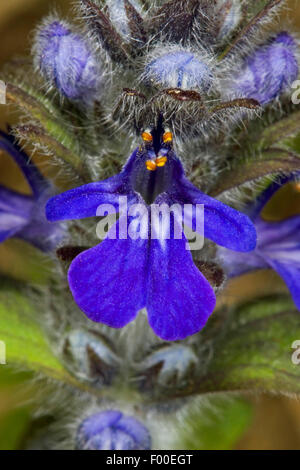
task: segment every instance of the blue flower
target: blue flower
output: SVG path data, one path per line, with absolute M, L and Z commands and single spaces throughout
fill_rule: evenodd
M 249 251 L 254 249 L 256 242 L 256 233 L 252 223 L 247 216 L 204 194 L 186 179 L 182 165 L 172 149 L 170 132 L 159 128 L 143 133 L 144 144 L 134 151 L 121 173 L 101 182 L 91 183 L 68 191 L 50 199 L 46 207 L 47 219 L 53 221 L 96 216 L 98 206 L 109 203 L 112 211 L 119 208 L 119 196 L 127 196 L 128 208 L 111 230 L 117 234 L 116 239 L 109 234 L 101 244 L 77 256 L 69 268 L 69 284 L 75 300 L 81 309 L 92 321 L 104 323 L 111 327 L 120 328 L 131 322 L 142 308 L 146 307 L 150 325 L 158 336 L 168 341 L 183 339 L 201 330 L 215 307 L 215 296 L 212 287 L 194 264 L 190 251 L 186 249 L 186 241 L 177 215 L 171 212 L 169 220 L 163 228 L 166 233 L 170 232 L 170 237 L 157 235 L 158 229 L 154 223 L 152 207 L 170 207 L 175 204 L 181 208 L 186 204 L 191 209 L 184 223 L 195 229 L 198 203 L 204 205 L 204 235 L 216 243 L 238 251 Z M 130 210 L 138 203 L 139 211 L 143 213 L 143 218 Z M 124 236 L 124 225 L 130 236 Z
M 15 161 L 22 171 L 32 191 L 32 195 L 29 196 L 18 193 L 0 185 L 0 243 L 11 237 L 17 237 L 27 241 L 43 251 L 50 251 L 57 245 L 62 238 L 63 234 L 63 230 L 60 224 L 50 224 L 46 219 L 44 212 L 46 202 L 53 193 L 52 185 L 44 178 L 34 164 L 29 162 L 28 156 L 21 150 L 15 141 L 14 138 L 0 131 L 0 149 L 8 153 Z
M 97 97 L 101 79 L 101 73 L 99 60 L 95 58 L 84 38 L 77 34 L 73 33 L 66 23 L 58 20 L 51 19 L 43 23 L 36 36 L 35 51 L 35 58 L 37 67 L 43 75 L 51 84 L 56 86 L 60 93 L 71 100 L 79 100 L 88 105 L 92 104 Z
M 297 79 L 299 69 L 297 57 L 297 44 L 293 37 L 286 32 L 281 32 L 266 44 L 260 47 L 249 57 L 245 61 L 242 70 L 232 77 L 225 87 L 225 94 L 232 98 L 236 97 L 251 98 L 257 100 L 261 105 L 265 105 L 276 98 L 285 91 L 290 88 L 292 83 Z
M 78 429 L 76 440 L 76 446 L 78 450 L 149 450 L 151 447 L 151 438 L 148 430 L 142 423 L 133 417 L 125 415 L 121 412 L 117 410 L 107 410 L 91 415 L 82 422 Z
M 225 268 L 231 277 L 235 277 L 254 270 L 270 268 L 276 271 L 285 282 L 299 311 L 300 308 L 300 216 L 294 216 L 278 222 L 271 222 L 263 220 L 261 213 L 264 207 L 274 194 L 278 190 L 292 178 L 284 177 L 270 185 L 261 195 L 256 203 L 249 208 L 250 216 L 255 225 L 257 233 L 257 248 L 251 253 L 242 253 L 238 256 L 233 252 L 220 247 L 219 251 L 219 255 L 223 262 Z
M 197 58 L 194 53 L 182 50 L 172 51 L 174 52 L 165 53 L 148 64 L 145 69 L 144 76 L 145 81 L 150 81 L 158 85 L 166 87 L 188 89 L 194 89 L 194 88 L 206 91 L 210 88 L 213 78 L 212 72 L 206 63 Z

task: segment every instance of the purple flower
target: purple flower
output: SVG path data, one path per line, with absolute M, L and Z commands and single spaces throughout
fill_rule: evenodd
M 280 179 L 272 184 L 263 192 L 258 200 L 253 206 L 249 208 L 250 215 L 255 225 L 257 233 L 257 248 L 251 253 L 242 253 L 236 256 L 236 253 L 223 248 L 219 248 L 219 255 L 230 277 L 234 277 L 253 270 L 270 268 L 276 271 L 282 278 L 286 284 L 298 309 L 300 310 L 300 216 L 291 217 L 279 222 L 268 222 L 262 219 L 261 214 L 263 208 L 274 194 L 284 183 L 288 182 L 291 178 L 286 177 Z
M 164 54 L 154 60 L 147 65 L 144 74 L 144 80 L 148 82 L 150 81 L 158 85 L 166 87 L 188 89 L 196 88 L 207 91 L 210 87 L 213 77 L 211 70 L 205 62 L 199 60 L 194 53 L 182 50 L 179 50 Z
M 106 410 L 90 416 L 84 420 L 78 429 L 76 441 L 76 446 L 78 450 L 149 450 L 151 447 L 151 437 L 146 427 L 139 421 L 133 417 L 125 415 L 121 412 L 116 410 Z
M 245 61 L 242 70 L 229 79 L 231 80 L 225 86 L 225 96 L 232 98 L 239 97 L 252 98 L 258 101 L 262 106 L 277 98 L 282 93 L 287 90 L 296 79 L 298 75 L 297 44 L 293 37 L 286 32 L 282 32 L 266 44 L 260 47 L 249 57 Z
M 29 162 L 28 156 L 22 151 L 12 137 L 0 131 L 0 148 L 10 155 L 21 169 L 32 191 L 32 195 L 29 196 L 18 193 L 0 185 L 0 243 L 11 237 L 17 237 L 26 240 L 38 248 L 44 251 L 50 251 L 56 246 L 63 236 L 63 231 L 60 224 L 51 224 L 46 220 L 44 212 L 46 202 L 53 193 L 53 189 L 51 185 L 41 174 L 32 162 Z
M 171 212 L 169 220 L 163 228 L 165 233 L 170 232 L 171 237 L 152 236 L 157 231 L 151 211 L 154 203 L 158 207 L 191 205 L 185 224 L 197 229 L 197 204 L 204 204 L 204 235 L 216 243 L 238 251 L 249 251 L 254 249 L 256 242 L 256 231 L 247 216 L 204 194 L 185 178 L 183 168 L 171 145 L 171 133 L 158 128 L 149 133 L 144 131 L 143 136 L 146 143 L 134 151 L 121 173 L 101 182 L 88 184 L 53 197 L 48 203 L 46 209 L 47 219 L 52 221 L 96 216 L 98 205 L 111 204 L 111 213 L 118 204 L 120 196 L 127 196 L 128 208 L 111 230 L 117 234 L 117 240 L 109 235 L 101 244 L 82 253 L 72 262 L 69 272 L 69 284 L 75 300 L 81 309 L 92 321 L 104 323 L 111 327 L 121 328 L 134 319 L 141 308 L 147 308 L 150 325 L 158 336 L 166 340 L 179 340 L 196 333 L 203 328 L 215 305 L 215 296 L 212 287 L 194 264 L 190 251 L 186 249 L 186 241 L 177 215 Z M 138 203 L 139 211 L 144 213 L 142 218 L 130 210 Z M 124 238 L 124 223 L 127 231 L 131 232 L 131 236 Z
M 61 94 L 72 100 L 78 100 L 83 102 L 87 105 L 91 104 L 95 101 L 99 88 L 101 76 L 100 66 L 83 37 L 73 33 L 66 23 L 58 20 L 51 19 L 43 23 L 36 35 L 35 58 L 37 66 L 43 75 L 51 84 L 55 85 Z

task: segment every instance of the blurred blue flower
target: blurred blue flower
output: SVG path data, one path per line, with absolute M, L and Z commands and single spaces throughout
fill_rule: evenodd
M 38 67 L 43 75 L 51 84 L 55 85 L 61 94 L 72 100 L 78 100 L 88 105 L 92 104 L 97 97 L 101 80 L 101 73 L 99 59 L 95 58 L 86 41 L 82 36 L 73 33 L 66 23 L 52 19 L 45 22 L 36 35 L 35 48 L 35 59 Z
M 234 252 L 223 248 L 219 248 L 218 253 L 229 276 L 234 277 L 254 270 L 270 268 L 276 271 L 282 278 L 286 284 L 298 309 L 300 310 L 300 216 L 294 216 L 278 222 L 267 222 L 261 217 L 261 213 L 264 207 L 274 194 L 277 191 L 286 183 L 290 181 L 290 177 L 283 177 L 269 186 L 261 195 L 256 203 L 249 208 L 249 214 L 255 225 L 257 233 L 257 248 L 251 253 L 241 253 L 237 256 Z
M 78 429 L 76 441 L 76 448 L 79 450 L 149 450 L 151 447 L 151 438 L 148 430 L 142 423 L 133 417 L 125 415 L 121 412 L 117 410 L 107 410 L 92 415 L 84 420 Z
M 101 182 L 93 183 L 76 188 L 54 197 L 48 203 L 46 209 L 47 218 L 51 221 L 82 218 L 96 216 L 99 205 L 110 204 L 111 212 L 121 210 L 121 215 L 116 225 L 111 228 L 111 232 L 101 244 L 82 253 L 72 262 L 69 272 L 69 284 L 75 300 L 83 312 L 95 322 L 101 322 L 115 328 L 123 327 L 135 318 L 140 309 L 147 308 L 150 325 L 158 336 L 169 341 L 183 339 L 197 332 L 204 327 L 215 306 L 215 296 L 212 287 L 194 264 L 183 233 L 182 223 L 177 214 L 171 211 L 168 221 L 163 224 L 162 235 L 152 213 L 153 206 L 171 208 L 175 203 L 182 213 L 183 206 L 188 205 L 189 211 L 185 211 L 184 223 L 197 231 L 197 205 L 204 204 L 204 235 L 220 245 L 239 251 L 248 251 L 254 249 L 256 242 L 256 233 L 253 225 L 247 216 L 204 194 L 187 180 L 181 163 L 175 154 L 169 141 L 170 132 L 156 130 L 143 134 L 147 143 L 134 151 L 121 173 Z M 126 196 L 128 208 L 126 212 L 119 205 L 119 196 Z M 132 210 L 138 208 L 138 214 Z M 124 224 L 126 232 L 124 237 Z
M 144 76 L 145 81 L 149 82 L 166 87 L 173 88 L 192 89 L 196 88 L 201 90 L 206 91 L 210 88 L 213 78 L 210 68 L 204 62 L 199 60 L 194 53 L 180 50 L 163 54 L 154 60 L 147 65 L 145 69 Z
M 237 97 L 250 98 L 257 100 L 261 105 L 265 105 L 276 98 L 290 87 L 293 82 L 297 79 L 299 70 L 297 55 L 297 44 L 293 37 L 286 32 L 281 32 L 266 44 L 260 47 L 251 55 L 245 61 L 242 70 L 232 77 L 225 86 L 224 93 L 231 98 Z
M 47 220 L 44 213 L 46 202 L 53 193 L 53 187 L 41 174 L 35 165 L 31 162 L 26 154 L 18 146 L 14 138 L 0 131 L 0 149 L 8 153 L 14 160 L 22 171 L 32 191 L 32 195 L 29 196 L 18 193 L 0 185 L 0 243 L 11 237 L 17 237 L 27 241 L 43 251 L 49 251 L 56 247 L 63 236 L 63 230 L 60 224 L 50 224 Z

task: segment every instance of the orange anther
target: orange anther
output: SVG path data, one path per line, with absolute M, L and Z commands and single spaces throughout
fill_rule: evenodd
M 153 140 L 153 138 L 150 132 L 145 131 L 142 133 L 142 137 L 143 141 L 148 142 L 152 142 Z
M 173 138 L 173 135 L 171 131 L 168 131 L 164 133 L 163 138 L 163 142 L 166 143 L 172 142 Z
M 155 161 L 155 162 L 157 166 L 158 167 L 162 167 L 166 164 L 167 160 L 167 157 L 165 156 L 161 156 L 163 157 L 158 157 Z
M 145 163 L 147 170 L 151 171 L 155 171 L 156 170 L 156 166 L 157 166 L 155 161 L 151 160 L 147 160 Z

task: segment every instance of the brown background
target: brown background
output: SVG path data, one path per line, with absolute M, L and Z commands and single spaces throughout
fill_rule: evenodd
M 243 449 L 300 449 L 300 404 L 293 398 L 261 397 L 252 397 L 255 407 L 255 414 L 253 424 L 236 448 Z M 72 0 L 8 0 L 1 0 L 0 9 L 0 66 L 13 56 L 30 52 L 32 31 L 41 17 L 54 8 L 62 12 L 69 12 L 72 7 Z M 17 169 L 7 156 L 1 154 L 0 165 L 0 181 L 12 187 L 27 190 L 22 177 Z M 282 22 L 286 24 L 288 14 L 292 29 L 300 32 L 300 6 L 297 0 L 288 1 L 289 10 L 284 13 Z M 11 122 L 12 118 L 7 115 L 5 106 L 0 106 L 0 127 L 4 128 L 7 121 Z M 0 418 L 5 409 L 5 400 L 0 391 Z

